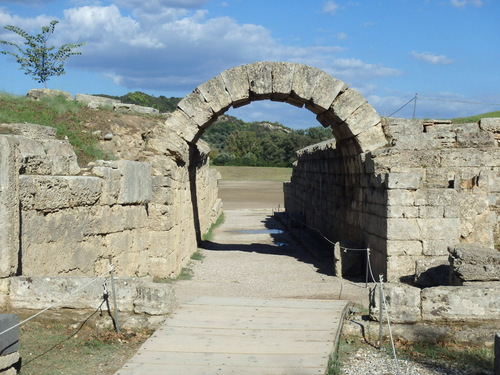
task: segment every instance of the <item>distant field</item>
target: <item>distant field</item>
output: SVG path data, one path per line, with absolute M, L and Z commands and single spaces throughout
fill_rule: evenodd
M 273 181 L 278 182 L 289 181 L 292 173 L 292 168 L 261 167 L 219 166 L 212 166 L 211 168 L 217 169 L 222 175 L 222 180 L 231 181 Z

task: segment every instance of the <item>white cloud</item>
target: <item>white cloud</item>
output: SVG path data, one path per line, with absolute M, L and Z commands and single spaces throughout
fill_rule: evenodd
M 346 33 L 342 32 L 341 32 L 337 34 L 337 39 L 342 40 L 347 39 L 348 37 L 348 35 Z
M 451 0 L 451 5 L 458 8 L 463 9 L 468 5 L 471 4 L 476 7 L 480 7 L 483 5 L 483 1 L 481 0 Z
M 334 15 L 339 8 L 340 6 L 333 1 L 328 1 L 324 4 L 323 8 L 323 12 L 330 15 Z
M 420 52 L 412 51 L 411 54 L 414 59 L 422 61 L 429 63 L 433 65 L 449 65 L 453 63 L 453 60 L 452 60 L 448 58 L 444 55 L 437 55 L 427 52 Z

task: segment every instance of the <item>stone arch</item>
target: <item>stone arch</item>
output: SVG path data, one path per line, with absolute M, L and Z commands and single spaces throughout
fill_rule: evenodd
M 316 114 L 318 121 L 325 127 L 331 127 L 336 140 L 347 145 L 347 154 L 354 155 L 368 152 L 386 145 L 387 142 L 381 124 L 381 118 L 374 109 L 358 91 L 348 88 L 347 84 L 316 68 L 296 63 L 278 62 L 258 62 L 232 68 L 198 86 L 195 90 L 180 101 L 177 109 L 166 121 L 167 126 L 176 130 L 182 138 L 190 144 L 195 144 L 204 132 L 217 118 L 231 107 L 237 108 L 257 100 L 269 100 L 289 103 L 298 107 L 304 107 Z

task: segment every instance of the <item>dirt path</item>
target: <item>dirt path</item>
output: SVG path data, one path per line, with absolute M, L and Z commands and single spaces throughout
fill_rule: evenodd
M 354 284 L 332 275 L 333 264 L 325 264 L 309 254 L 287 234 L 282 226 L 273 216 L 271 210 L 257 209 L 245 209 L 241 210 L 225 210 L 225 223 L 215 230 L 213 242 L 204 243 L 201 251 L 204 256 L 204 260 L 193 262 L 194 277 L 190 280 L 180 281 L 174 287 L 180 303 L 202 296 L 246 297 L 261 298 L 293 298 L 347 300 L 366 306 L 368 299 L 368 290 L 364 288 L 364 284 Z

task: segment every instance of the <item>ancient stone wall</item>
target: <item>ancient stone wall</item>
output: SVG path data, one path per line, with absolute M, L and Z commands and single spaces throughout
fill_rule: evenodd
M 285 185 L 285 206 L 288 211 L 342 246 L 370 248 L 374 273 L 386 275 L 391 282 L 420 273 L 447 263 L 449 248 L 460 243 L 477 243 L 492 247 L 500 243 L 500 183 L 500 149 L 497 144 L 500 131 L 500 120 L 484 119 L 479 123 L 454 125 L 449 122 L 424 122 L 420 120 L 384 119 L 382 123 L 388 142 L 387 147 L 362 154 L 356 159 L 349 158 L 342 150 L 342 145 L 334 142 L 315 145 L 298 152 L 299 160 L 294 168 L 291 183 Z M 363 259 L 359 258 L 358 267 L 364 269 Z
M 16 135 L 0 135 L 1 188 L 0 193 L 0 212 L 2 216 L 0 232 L 1 278 L 18 275 L 35 276 L 95 276 L 107 271 L 110 257 L 118 277 L 149 276 L 160 278 L 175 276 L 188 261 L 190 255 L 197 249 L 197 236 L 193 216 L 189 163 L 189 154 L 186 150 L 187 145 L 174 133 L 162 128 L 150 134 L 150 141 L 143 151 L 139 160 L 98 161 L 83 169 L 79 167 L 74 153 L 67 141 L 55 140 L 55 129 L 27 124 L 10 124 L 3 127 L 10 127 Z M 197 193 L 199 214 L 205 219 L 200 222 L 199 232 L 205 233 L 221 212 L 221 204 L 217 196 L 217 172 L 209 169 L 207 159 L 198 151 L 197 165 L 193 175 L 200 186 Z

